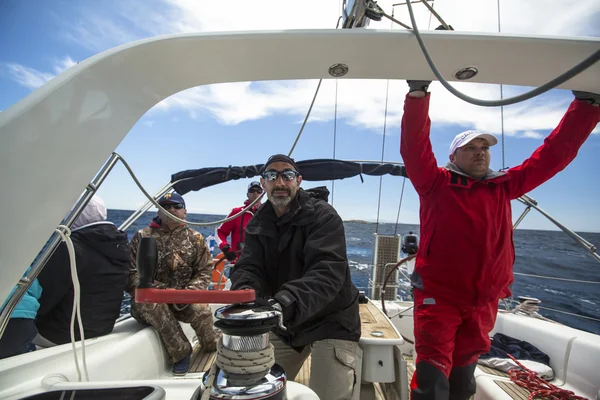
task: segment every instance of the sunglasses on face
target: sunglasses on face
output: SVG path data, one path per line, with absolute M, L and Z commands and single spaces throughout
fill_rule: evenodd
M 266 181 L 276 181 L 281 174 L 283 181 L 291 181 L 296 178 L 299 174 L 297 171 L 291 170 L 278 171 L 274 170 L 268 170 L 263 173 L 262 176 Z
M 258 189 L 258 188 L 256 189 L 250 189 L 249 188 L 248 193 L 254 193 L 261 194 L 263 192 L 262 189 Z
M 165 210 L 169 210 L 172 208 L 179 210 L 183 209 L 185 207 L 183 204 L 179 203 L 170 203 L 161 205 Z

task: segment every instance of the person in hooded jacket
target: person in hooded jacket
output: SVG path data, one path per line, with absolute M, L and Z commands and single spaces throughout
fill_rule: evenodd
M 39 281 L 35 279 L 14 309 L 12 313 L 3 335 L 0 339 L 0 359 L 10 357 L 36 350 L 36 346 L 32 343 L 37 334 L 37 330 L 35 324 L 35 320 L 39 306 L 39 301 L 42 291 Z M 30 266 L 25 273 L 24 278 L 30 272 Z M 16 285 L 9 297 L 10 298 L 17 288 Z
M 325 201 L 311 196 L 299 187 L 302 177 L 294 160 L 280 153 L 269 158 L 262 171 L 261 183 L 269 199 L 258 211 L 246 227 L 245 244 L 244 249 L 231 274 L 232 289 L 252 288 L 257 296 L 282 313 L 285 330 L 276 328 L 270 339 L 275 349 L 275 362 L 283 367 L 289 380 L 293 380 L 309 355 L 311 355 L 311 370 L 309 386 L 322 400 L 351 399 L 356 383 L 356 366 L 359 352 L 358 343 L 361 333 L 358 298 L 359 292 L 352 282 L 347 258 L 345 234 L 342 220 L 334 208 Z
M 233 262 L 239 257 L 243 247 L 245 228 L 260 206 L 261 202 L 257 202 L 253 207 L 237 218 L 221 224 L 217 229 L 217 235 L 220 242 L 218 247 L 221 249 L 228 261 Z M 243 206 L 234 208 L 229 214 L 227 218 L 237 214 L 247 207 L 263 193 L 262 187 L 258 181 L 254 181 L 249 184 L 247 194 L 247 198 Z M 231 235 L 231 244 L 228 243 L 227 238 Z
M 185 202 L 182 196 L 177 193 L 167 193 L 158 199 L 158 203 L 168 212 L 160 210 L 149 226 L 138 231 L 130 241 L 131 257 L 131 270 L 126 289 L 135 299 L 135 289 L 138 279 L 136 256 L 141 238 L 150 237 L 156 239 L 158 254 L 157 264 L 154 276 L 154 282 L 157 288 L 167 288 L 183 290 L 206 290 L 211 280 L 213 265 L 213 259 L 202 234 L 168 216 L 173 215 L 184 221 L 187 214 Z M 177 375 L 184 375 L 189 371 L 192 347 L 178 321 L 190 324 L 196 333 L 200 347 L 206 352 L 215 352 L 220 335 L 214 330 L 211 308 L 206 304 L 173 304 L 141 303 L 131 302 L 131 315 L 139 322 L 150 325 L 157 331 L 164 343 L 172 365 L 172 374 Z
M 107 211 L 102 199 L 95 194 L 71 227 L 71 237 L 75 250 L 77 272 L 81 290 L 80 300 L 82 321 L 85 338 L 91 338 L 105 335 L 111 332 L 119 315 L 126 281 L 129 271 L 129 252 L 127 234 L 117 229 L 112 222 L 106 221 Z M 61 243 L 45 265 L 38 277 L 39 283 L 43 289 L 36 321 L 36 326 L 41 337 L 36 338 L 35 343 L 44 346 L 71 342 L 70 325 L 74 294 L 69 256 L 65 243 Z M 80 340 L 79 330 L 77 320 L 75 326 L 76 340 Z
M 600 95 L 574 91 L 575 98 L 559 124 L 532 155 L 520 165 L 498 172 L 490 169 L 490 147 L 498 142 L 493 135 L 471 130 L 457 134 L 449 148 L 449 163 L 443 168 L 437 166 L 429 137 L 430 131 L 428 81 L 408 81 L 409 91 L 405 99 L 400 150 L 408 175 L 420 198 L 421 241 L 417 254 L 415 269 L 411 277 L 414 294 L 414 328 L 416 356 L 416 370 L 411 384 L 413 400 L 436 399 L 467 400 L 476 392 L 474 373 L 478 357 L 490 350 L 489 332 L 493 329 L 497 315 L 499 299 L 510 296 L 513 279 L 514 252 L 511 202 L 549 180 L 571 162 L 600 119 Z

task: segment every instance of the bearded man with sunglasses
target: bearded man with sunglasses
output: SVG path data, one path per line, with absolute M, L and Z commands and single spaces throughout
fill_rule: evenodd
M 253 288 L 262 301 L 282 313 L 286 330 L 276 328 L 270 338 L 275 350 L 275 362 L 282 366 L 290 380 L 294 379 L 306 359 L 312 352 L 310 386 L 322 400 L 351 399 L 356 381 L 355 371 L 359 352 L 358 343 L 361 332 L 358 299 L 359 293 L 351 280 L 346 251 L 344 227 L 341 219 L 333 207 L 325 201 L 314 198 L 300 188 L 302 179 L 295 161 L 280 153 L 269 158 L 262 170 L 261 183 L 269 199 L 258 211 L 246 227 L 244 249 L 231 274 L 232 289 Z
M 243 248 L 244 242 L 244 234 L 245 228 L 260 206 L 261 202 L 257 202 L 253 207 L 247 210 L 241 215 L 234 219 L 220 225 L 217 230 L 217 235 L 219 242 L 219 247 L 229 262 L 235 262 Z M 247 198 L 243 206 L 235 208 L 229 213 L 228 218 L 239 213 L 257 199 L 263 192 L 261 185 L 258 181 L 253 181 L 248 185 Z M 231 246 L 228 242 L 227 239 L 231 234 Z
M 176 193 L 167 193 L 157 201 L 168 213 L 160 210 L 149 226 L 137 232 L 130 242 L 131 258 L 131 269 L 127 287 L 133 298 L 138 279 L 136 260 L 139 243 L 142 237 L 152 237 L 156 239 L 158 250 L 157 268 L 154 275 L 155 283 L 158 288 L 201 290 L 207 289 L 210 282 L 213 265 L 212 257 L 203 237 L 200 233 L 169 217 L 173 215 L 183 220 L 187 214 L 184 198 Z M 200 345 L 207 352 L 215 351 L 219 336 L 213 329 L 212 312 L 207 304 L 168 304 L 138 303 L 131 301 L 131 314 L 138 322 L 151 325 L 156 329 L 165 345 L 173 365 L 172 369 L 173 375 L 185 375 L 189 369 L 192 347 L 185 335 L 178 321 L 189 323 L 195 331 Z

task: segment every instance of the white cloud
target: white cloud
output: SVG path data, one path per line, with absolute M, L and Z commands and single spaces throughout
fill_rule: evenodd
M 56 64 L 53 69 L 57 75 L 63 72 L 73 66 L 77 64 L 77 62 L 71 59 L 71 57 L 67 55 L 63 58 L 56 61 Z
M 527 138 L 540 139 L 544 137 L 545 136 L 539 133 L 540 132 L 530 131 L 526 131 L 519 137 Z
M 222 0 L 216 7 L 213 2 L 190 0 L 163 0 L 152 7 L 140 2 L 121 2 L 113 9 L 87 3 L 77 22 L 65 21 L 63 36 L 86 48 L 97 51 L 145 37 L 161 34 L 191 32 L 334 28 L 340 11 L 339 1 L 308 0 L 302 1 L 263 0 L 260 4 L 245 0 Z M 223 124 L 237 124 L 278 114 L 292 115 L 302 121 L 316 87 L 316 81 L 279 82 L 231 83 L 194 88 L 177 94 L 158 104 L 152 112 L 185 110 L 193 119 L 208 113 Z M 599 33 L 594 23 L 600 13 L 600 0 L 571 0 L 539 1 L 503 0 L 500 4 L 502 33 L 519 34 L 576 35 Z M 381 132 L 383 123 L 386 81 L 356 81 L 340 80 L 338 90 L 338 116 L 349 124 Z M 434 82 L 432 86 L 431 117 L 438 124 L 458 124 L 494 133 L 501 133 L 500 109 L 476 107 L 457 99 Z M 567 96 L 548 96 L 542 104 L 539 99 L 504 108 L 504 133 L 521 137 L 539 137 L 537 131 L 551 129 L 559 120 L 567 104 Z M 498 28 L 497 0 L 436 1 L 436 10 L 458 31 L 496 32 Z M 335 81 L 325 80 L 311 116 L 311 121 L 327 121 L 333 118 Z M 406 89 L 405 81 L 392 81 L 390 85 L 387 125 L 392 130 L 400 125 L 403 99 Z M 462 91 L 479 98 L 499 98 L 499 89 L 496 85 L 454 84 Z M 398 0 L 380 0 L 378 5 L 408 25 L 410 20 L 405 6 L 391 7 Z M 428 27 L 430 16 L 424 5 L 416 3 L 414 7 L 418 23 L 423 30 Z M 29 87 L 48 79 L 52 75 L 29 69 Z M 384 19 L 380 22 L 371 22 L 370 28 L 391 29 L 391 21 Z M 67 57 L 58 64 L 54 71 L 73 65 L 74 61 Z M 433 18 L 431 28 L 439 25 Z
M 230 83 L 204 86 L 187 90 L 164 100 L 153 109 L 153 113 L 177 109 L 189 110 L 191 117 L 196 117 L 201 110 L 207 110 L 220 122 L 226 125 L 233 125 L 278 114 L 285 114 L 297 117 L 300 124 L 305 115 L 317 85 L 317 81 L 288 81 L 280 82 Z M 386 84 L 385 80 L 339 80 L 338 85 L 338 118 L 351 125 L 369 129 L 381 133 L 384 121 Z M 487 132 L 499 134 L 501 130 L 500 109 L 474 106 L 456 99 L 437 83 L 433 83 L 430 116 L 438 125 L 457 124 Z M 568 104 L 568 100 L 554 96 L 543 96 L 534 101 L 507 107 L 504 111 L 504 129 L 506 135 L 533 138 L 543 136 L 535 131 L 552 129 L 560 120 Z M 325 80 L 322 84 L 309 121 L 327 121 L 333 119 L 335 103 L 335 80 Z M 397 129 L 400 125 L 406 88 L 405 81 L 390 81 L 387 120 L 388 131 Z M 499 97 L 499 88 L 491 85 L 456 83 L 458 89 L 472 96 L 489 99 Z
M 151 34 L 186 32 L 333 28 L 339 11 L 339 2 L 305 1 L 300 8 L 297 2 L 274 0 L 265 0 L 259 8 L 251 1 L 222 1 L 218 9 L 209 3 L 189 0 L 166 0 L 166 11 L 157 9 L 147 10 L 138 5 L 129 4 L 123 13 L 141 33 Z M 316 81 L 293 81 L 289 82 L 233 83 L 207 86 L 184 91 L 163 101 L 154 110 L 186 110 L 193 119 L 206 111 L 223 124 L 237 124 L 278 114 L 294 115 L 301 121 L 306 112 L 316 86 Z M 578 0 L 556 1 L 543 6 L 536 2 L 525 3 L 515 0 L 504 0 L 501 4 L 501 28 L 504 33 L 577 35 L 586 33 L 600 11 L 600 2 L 593 0 Z M 350 124 L 378 131 L 382 129 L 385 98 L 385 81 L 354 81 L 340 80 L 338 90 L 338 116 Z M 499 108 L 485 108 L 473 106 L 456 99 L 434 82 L 430 116 L 439 124 L 459 124 L 494 133 L 501 133 Z M 505 108 L 505 134 L 523 137 L 538 137 L 531 132 L 554 128 L 568 104 L 564 99 L 554 97 L 540 105 L 535 101 Z M 457 30 L 494 32 L 498 30 L 497 0 L 464 0 L 460 2 L 439 2 L 435 8 Z M 325 80 L 311 116 L 311 121 L 326 121 L 333 117 L 335 82 Z M 387 124 L 390 129 L 399 126 L 406 87 L 404 81 L 390 82 L 390 89 Z M 457 88 L 473 96 L 486 99 L 499 98 L 499 88 L 494 85 L 456 84 Z M 426 28 L 429 22 L 429 14 L 423 5 L 415 3 L 414 7 L 420 28 Z M 406 23 L 410 21 L 406 7 L 395 7 L 395 17 Z M 384 19 L 380 22 L 371 22 L 370 28 L 390 29 L 390 20 Z M 390 14 L 393 1 L 382 0 L 378 3 Z M 431 24 L 432 28 L 438 24 L 434 19 Z
M 74 61 L 68 55 L 61 59 L 56 59 L 55 64 L 52 69 L 55 73 L 44 72 L 33 68 L 28 67 L 15 63 L 7 63 L 5 66 L 9 74 L 14 81 L 23 86 L 32 89 L 36 89 L 52 79 L 56 76 L 72 66 L 78 63 Z
M 22 65 L 14 63 L 9 63 L 5 65 L 8 72 L 13 80 L 14 80 L 19 84 L 28 88 L 33 89 L 37 88 L 41 86 L 53 78 L 54 76 L 53 74 L 41 72 L 33 68 L 26 67 Z

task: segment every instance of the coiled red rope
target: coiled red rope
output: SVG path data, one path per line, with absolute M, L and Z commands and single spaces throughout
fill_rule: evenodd
M 560 388 L 542 379 L 534 372 L 527 368 L 509 354 L 508 356 L 522 369 L 514 369 L 509 371 L 509 375 L 512 381 L 518 385 L 526 389 L 530 392 L 528 399 L 532 400 L 537 397 L 553 400 L 589 400 L 583 397 L 575 395 L 574 392 Z

